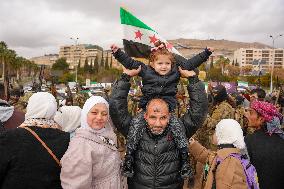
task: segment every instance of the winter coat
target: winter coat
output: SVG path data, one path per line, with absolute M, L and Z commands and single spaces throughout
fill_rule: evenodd
M 259 183 L 260 188 L 267 189 L 265 188 L 278 189 L 284 189 L 283 169 L 284 171 L 284 140 L 280 138 L 277 134 L 270 135 L 266 133 L 265 129 L 256 130 L 253 134 L 247 135 L 245 139 L 246 144 L 251 163 L 255 166 L 258 175 Z
M 37 188 L 45 189 L 62 189 L 60 181 L 60 168 L 56 161 L 52 157 L 37 139 L 28 131 L 22 128 L 16 128 L 5 132 L 0 135 L 0 189 L 39 189 Z M 67 149 L 70 137 L 68 133 L 57 129 L 34 127 L 28 127 L 36 132 L 39 136 L 53 152 L 59 160 L 61 158 Z
M 178 70 L 178 66 L 181 66 L 183 69 L 192 70 L 200 65 L 208 59 L 211 53 L 207 50 L 197 55 L 190 59 L 185 62 L 178 62 L 173 65 L 171 71 L 167 74 L 163 76 L 159 75 L 152 67 L 141 62 L 135 60 L 130 57 L 125 53 L 119 49 L 114 55 L 114 56 L 122 65 L 128 69 L 137 69 L 141 64 L 141 70 L 139 74 L 142 78 L 143 87 L 141 88 L 143 95 L 140 100 L 139 107 L 145 109 L 146 105 L 148 101 L 155 97 L 159 97 L 164 99 L 169 105 L 171 111 L 175 109 L 177 102 L 175 95 L 177 94 L 177 85 L 180 78 L 180 74 Z
M 103 141 L 99 136 L 90 129 L 82 128 L 76 129 L 75 136 L 71 140 L 67 151 L 61 160 L 62 168 L 60 177 L 61 179 L 62 187 L 68 189 L 119 189 L 126 188 L 126 181 L 127 180 L 123 181 L 120 173 L 120 166 L 121 162 L 120 155 L 116 147 L 105 143 Z
M 218 189 L 246 189 L 248 188 L 246 180 L 246 176 L 240 161 L 233 157 L 227 157 L 232 153 L 240 153 L 240 150 L 236 148 L 225 148 L 221 149 L 216 152 L 211 152 L 195 141 L 190 144 L 189 149 L 194 158 L 197 160 L 198 164 L 194 181 L 194 189 L 211 189 L 215 175 L 216 187 Z M 204 180 L 204 166 L 206 163 L 209 165 L 209 169 L 207 177 Z M 216 158 L 218 157 L 224 160 L 216 167 Z
M 138 145 L 138 148 L 135 154 L 134 177 L 129 180 L 131 189 L 149 188 L 164 189 L 181 189 L 183 181 L 181 179 L 178 173 L 180 170 L 180 164 L 181 160 L 179 156 L 178 149 L 174 142 L 172 140 L 171 133 L 166 130 L 162 136 L 158 138 L 153 137 L 148 131 L 144 133 L 141 140 Z M 190 97 L 190 106 L 186 113 L 180 119 L 181 124 L 183 124 L 185 128 L 187 137 L 191 137 L 202 123 L 207 112 L 208 104 L 206 94 L 204 90 L 204 85 L 195 77 L 190 79 L 188 89 Z M 130 84 L 124 77 L 114 84 L 110 100 L 110 113 L 113 123 L 122 134 L 127 135 L 130 123 L 132 118 L 127 109 L 127 97 L 130 86 Z
M 4 127 L 0 129 L 5 130 L 15 128 L 19 126 L 24 122 L 25 118 L 25 117 L 24 113 L 14 108 L 14 106 L 10 106 L 6 101 L 2 100 L 0 100 L 0 122 L 2 122 L 2 124 L 0 124 L 1 125 Z
M 129 188 L 140 189 L 150 189 L 154 188 L 159 189 L 161 188 L 166 189 L 181 189 L 183 185 L 183 180 L 180 175 L 180 171 L 181 167 L 180 162 L 179 151 L 174 141 L 173 135 L 168 127 L 165 132 L 160 136 L 155 136 L 147 129 L 144 133 L 135 152 L 134 172 L 134 176 L 129 179 Z

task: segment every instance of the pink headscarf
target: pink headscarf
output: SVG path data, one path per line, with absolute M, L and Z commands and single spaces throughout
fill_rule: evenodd
M 282 119 L 282 115 L 281 115 L 273 104 L 267 102 L 259 101 L 256 100 L 251 103 L 250 107 L 253 109 L 263 117 L 266 122 L 270 122 L 274 117 L 278 117 L 281 121 Z

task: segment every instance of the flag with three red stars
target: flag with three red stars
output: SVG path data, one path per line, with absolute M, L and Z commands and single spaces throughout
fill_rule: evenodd
M 148 58 L 151 51 L 151 48 L 154 47 L 154 43 L 158 40 L 159 40 L 165 43 L 169 51 L 170 51 L 176 55 L 179 55 L 178 58 L 183 58 L 179 52 L 173 47 L 173 45 L 168 42 L 163 38 L 154 30 L 141 21 L 129 12 L 123 8 L 121 6 L 120 10 L 120 14 L 121 22 L 124 28 L 124 37 L 123 41 L 124 49 L 127 54 L 132 57 L 141 58 Z

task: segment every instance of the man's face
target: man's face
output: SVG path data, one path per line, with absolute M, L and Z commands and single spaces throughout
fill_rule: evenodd
M 170 115 L 167 104 L 164 102 L 153 100 L 148 106 L 146 112 L 144 116 L 145 119 L 148 124 L 148 127 L 154 135 L 158 135 L 163 133 L 169 122 Z
M 247 118 L 248 123 L 248 127 L 252 127 L 259 128 L 261 127 L 264 121 L 262 117 L 258 115 L 256 111 L 253 109 L 249 108 L 245 113 L 245 117 Z

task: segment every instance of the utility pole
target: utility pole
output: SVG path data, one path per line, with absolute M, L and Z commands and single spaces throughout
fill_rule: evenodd
M 74 57 L 74 61 L 75 61 L 75 57 L 77 52 L 78 41 L 80 39 L 77 37 L 75 38 L 71 37 L 70 39 L 74 41 L 75 47 Z M 77 71 L 78 73 L 78 67 L 77 69 L 78 65 L 78 62 L 76 62 L 75 65 L 75 81 L 77 86 L 77 76 L 78 78 L 77 74 L 78 75 Z
M 275 57 L 276 56 L 273 56 L 274 59 L 273 60 L 271 71 L 271 77 L 270 81 L 271 79 L 270 84 L 270 93 L 272 93 L 273 89 L 273 73 L 274 69 Z M 275 37 L 271 35 L 268 37 L 272 38 L 272 43 L 273 51 L 274 55 L 275 55 L 275 48 L 274 43 L 277 38 L 282 37 L 282 34 L 279 34 Z

